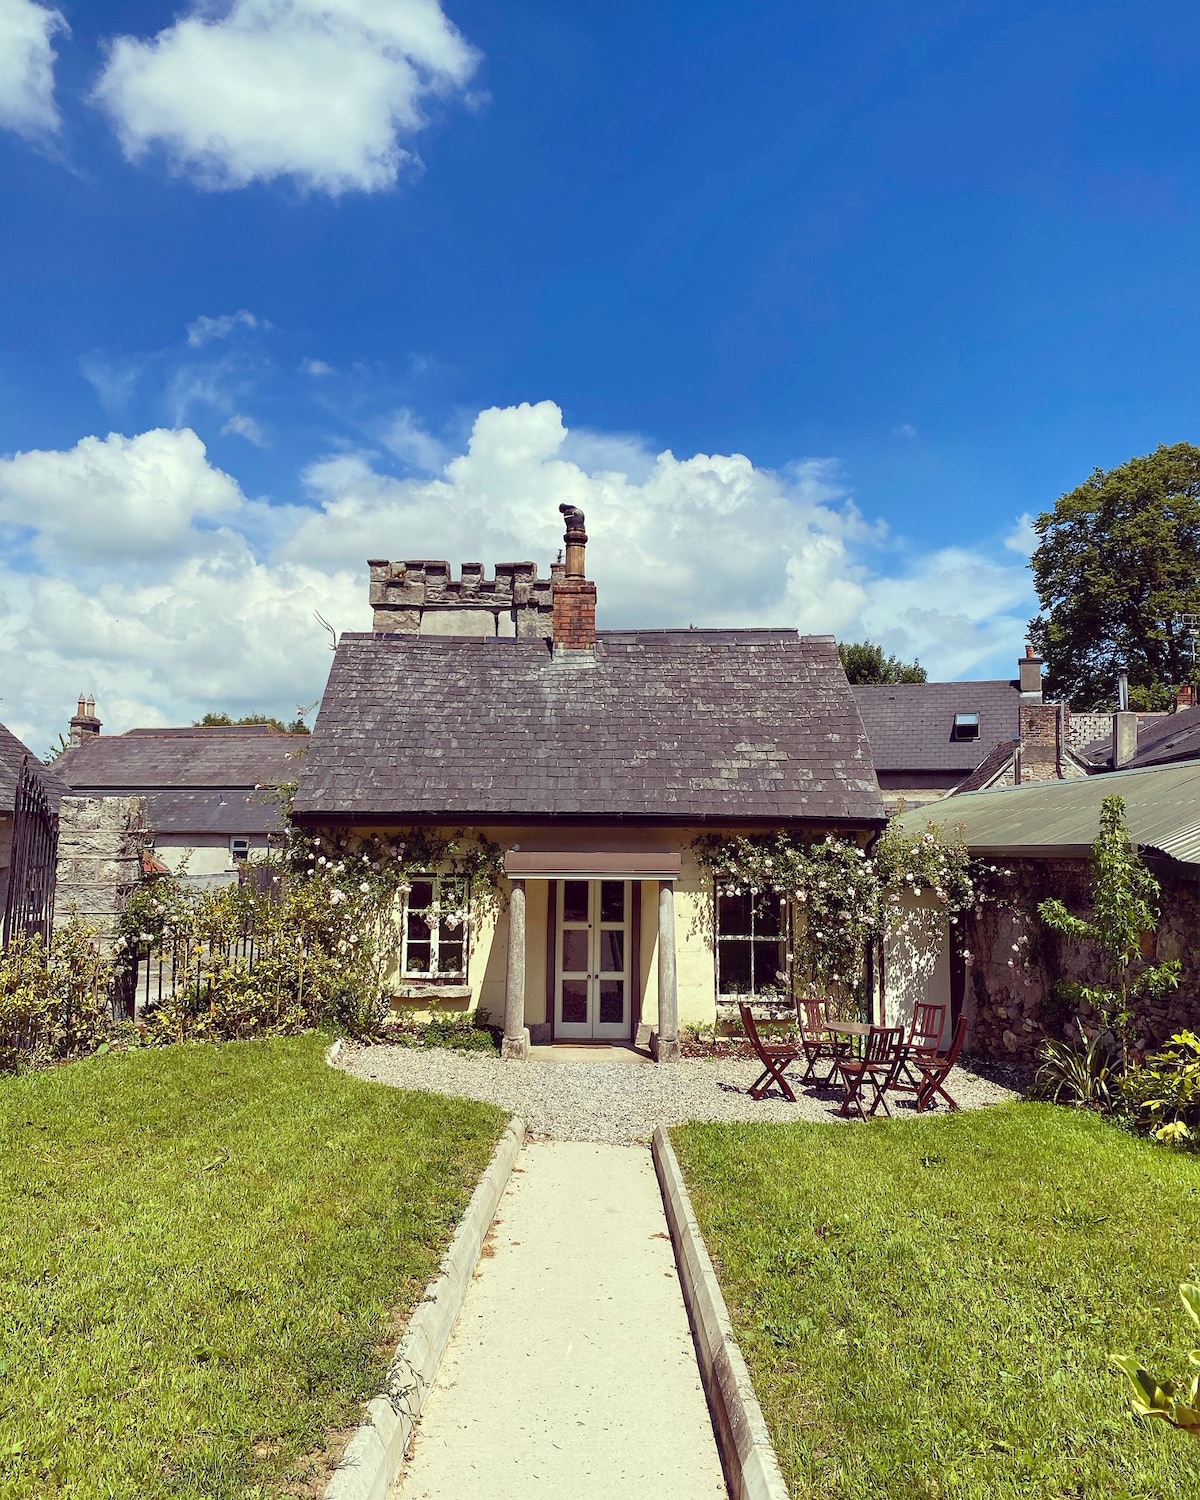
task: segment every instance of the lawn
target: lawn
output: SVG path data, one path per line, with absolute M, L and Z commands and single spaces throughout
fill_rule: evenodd
M 361 1402 L 378 1390 L 399 1323 L 430 1278 L 506 1121 L 492 1106 L 401 1092 L 347 1078 L 324 1065 L 327 1038 L 308 1036 L 270 1041 L 136 1050 L 0 1081 L 0 1495 L 6 1500 L 122 1500 L 126 1497 L 254 1497 L 312 1493 L 327 1432 L 357 1422 Z
M 846 1128 L 817 1125 L 688 1125 L 671 1132 L 793 1500 L 1033 1500 L 1161 1500 L 1200 1492 L 1200 1443 L 1162 1427 L 1136 1427 L 1126 1412 L 1124 1382 L 1107 1363 L 1109 1351 L 1138 1352 L 1160 1374 L 1183 1374 L 1190 1342 L 1176 1284 L 1195 1275 L 1200 1253 L 1200 1166 L 1195 1159 L 1128 1136 L 1091 1115 L 1046 1105 L 1016 1104 L 991 1110 Z

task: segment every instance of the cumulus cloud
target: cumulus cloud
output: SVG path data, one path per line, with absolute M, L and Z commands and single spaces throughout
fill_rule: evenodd
M 69 28 L 61 12 L 30 0 L 0 0 L 0 125 L 29 137 L 45 136 L 58 130 L 60 121 L 54 98 L 54 36 L 60 32 L 69 35 Z
M 217 316 L 202 315 L 187 326 L 187 342 L 189 347 L 196 348 L 216 339 L 224 339 L 240 327 L 254 329 L 271 327 L 265 320 L 261 320 L 248 310 L 243 309 L 234 313 Z
M 302 187 L 331 194 L 388 189 L 414 157 L 401 140 L 408 140 L 426 124 L 425 102 L 464 91 L 479 58 L 433 0 L 238 0 L 222 15 L 200 5 L 148 40 L 124 35 L 113 40 L 94 97 L 112 119 L 127 158 L 137 160 L 158 145 L 174 166 L 210 189 L 232 188 L 292 176 Z
M 868 523 L 851 502 L 836 462 L 816 458 L 770 472 L 743 456 L 657 453 L 630 435 L 570 434 L 554 402 L 480 412 L 464 450 L 405 478 L 380 470 L 377 456 L 343 451 L 311 465 L 303 472 L 304 506 L 269 505 L 245 496 L 233 478 L 211 465 L 200 439 L 188 430 L 83 440 L 68 452 L 19 455 L 0 462 L 0 523 L 21 536 L 0 569 L 0 718 L 48 740 L 81 690 L 94 693 L 108 726 L 187 721 L 209 708 L 291 710 L 321 692 L 330 659 L 314 609 L 341 630 L 369 628 L 365 558 L 443 557 L 454 562 L 536 560 L 543 574 L 562 542 L 561 502 L 573 502 L 588 516 L 588 573 L 598 582 L 600 626 L 781 625 L 857 639 L 867 635 L 907 657 L 918 656 L 934 676 L 1009 675 L 1029 612 L 1028 571 L 999 538 L 991 551 L 944 548 L 896 568 L 897 550 L 883 527 Z

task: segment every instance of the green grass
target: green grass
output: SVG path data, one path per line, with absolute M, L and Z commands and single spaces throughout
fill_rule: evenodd
M 1107 1363 L 1110 1351 L 1139 1353 L 1158 1374 L 1183 1374 L 1190 1340 L 1176 1285 L 1194 1274 L 1200 1254 L 1200 1169 L 1196 1159 L 1123 1134 L 1092 1115 L 1044 1105 L 1018 1104 L 981 1112 L 840 1129 L 824 1125 L 690 1125 L 674 1130 L 673 1140 L 794 1500 L 910 1500 L 1180 1500 L 1200 1494 L 1200 1443 L 1161 1427 L 1136 1427 L 1126 1411 L 1124 1381 Z
M 397 1091 L 334 1073 L 322 1061 L 327 1038 L 311 1036 L 270 1041 L 139 1050 L 0 1081 L 0 1495 L 6 1500 L 123 1500 L 127 1497 L 253 1497 L 305 1492 L 327 1432 L 357 1422 L 362 1401 L 377 1392 L 398 1327 L 430 1278 L 503 1127 L 503 1113 L 489 1106 Z

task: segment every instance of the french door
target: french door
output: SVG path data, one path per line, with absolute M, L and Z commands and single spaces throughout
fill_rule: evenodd
M 555 1013 L 555 1038 L 625 1040 L 630 1036 L 630 923 L 632 882 L 620 880 L 562 880 L 558 882 L 556 950 Z

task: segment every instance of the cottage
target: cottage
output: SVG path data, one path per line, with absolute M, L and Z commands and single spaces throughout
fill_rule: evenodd
M 262 789 L 296 781 L 305 738 L 285 734 L 268 725 L 176 728 L 138 728 L 119 735 L 103 735 L 92 700 L 80 700 L 79 711 L 71 722 L 71 746 L 56 763 L 56 770 L 79 797 L 107 799 L 141 798 L 145 829 L 143 845 L 173 872 L 184 869 L 189 881 L 214 885 L 235 879 L 241 862 L 266 852 L 280 828 L 280 811 Z
M 472 914 L 467 930 L 444 930 L 436 915 L 450 871 L 429 870 L 409 891 L 396 989 L 401 1002 L 442 998 L 504 1018 L 506 1056 L 523 1057 L 532 1041 L 646 1041 L 660 1059 L 677 1055 L 679 1023 L 713 1021 L 720 985 L 752 994 L 773 984 L 787 959 L 779 898 L 747 894 L 717 901 L 692 848 L 699 834 L 787 829 L 813 838 L 832 832 L 866 843 L 885 821 L 866 736 L 832 639 L 777 629 L 596 631 L 596 585 L 585 577 L 585 517 L 566 506 L 566 558 L 543 580 L 532 563 L 500 565 L 489 580 L 477 564 L 464 564 L 458 580 L 442 562 L 370 562 L 375 631 L 341 636 L 294 803 L 297 821 L 315 830 L 393 832 L 419 826 L 476 832 L 503 847 L 505 907 L 498 916 Z

